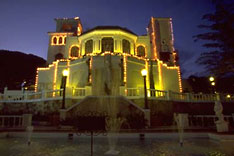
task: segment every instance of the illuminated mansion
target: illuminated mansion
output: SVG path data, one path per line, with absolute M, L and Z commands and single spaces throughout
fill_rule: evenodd
M 59 18 L 55 19 L 56 23 L 56 32 L 48 32 L 49 38 L 49 43 L 47 59 L 48 64 L 48 68 L 38 68 L 35 87 L 36 91 L 49 90 L 56 90 L 61 89 L 62 83 L 62 73 L 64 69 L 68 70 L 66 86 L 66 94 L 71 95 L 75 95 L 77 89 L 85 87 L 86 95 L 128 95 L 128 88 L 135 88 L 139 91 L 135 93 L 139 95 L 144 86 L 143 78 L 141 75 L 141 69 L 147 69 L 146 83 L 147 89 L 165 90 L 169 90 L 177 92 L 181 92 L 181 84 L 180 69 L 178 63 L 178 55 L 174 48 L 172 22 L 172 18 L 157 18 L 151 17 L 147 30 L 147 35 L 139 36 L 125 28 L 117 26 L 98 26 L 88 30 L 84 31 L 79 17 L 73 18 Z

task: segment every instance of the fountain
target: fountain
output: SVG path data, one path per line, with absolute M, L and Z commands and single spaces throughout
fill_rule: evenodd
M 174 115 L 174 119 L 177 125 L 178 132 L 179 136 L 179 142 L 181 147 L 183 147 L 184 139 L 183 137 L 184 133 L 184 128 L 188 126 L 188 114 L 179 114 L 175 113 Z
M 93 88 L 95 88 L 94 95 L 97 95 L 99 98 L 99 105 L 102 109 L 106 111 L 108 115 L 108 117 L 106 120 L 106 129 L 108 134 L 109 150 L 104 154 L 107 155 L 118 155 L 119 151 L 115 150 L 118 138 L 118 133 L 120 129 L 122 124 L 122 123 L 126 120 L 119 116 L 118 117 L 119 109 L 118 99 L 119 97 L 119 87 L 121 83 L 120 69 L 118 65 L 120 63 L 111 63 L 114 61 L 120 61 L 119 57 L 115 57 L 110 54 L 106 55 L 103 57 L 96 58 L 92 61 L 97 61 L 100 66 L 96 66 L 93 70 Z
M 26 130 L 27 132 L 27 143 L 29 147 L 31 144 L 31 140 L 33 129 L 34 129 L 33 126 L 27 126 Z
M 120 152 L 115 149 L 116 147 L 116 146 L 118 139 L 118 133 L 122 124 L 123 123 L 125 119 L 118 117 L 120 118 L 113 118 L 109 117 L 111 118 L 107 118 L 106 123 L 106 128 L 108 132 L 108 136 L 109 150 L 104 154 L 110 156 L 114 155 L 118 155 L 119 153 Z

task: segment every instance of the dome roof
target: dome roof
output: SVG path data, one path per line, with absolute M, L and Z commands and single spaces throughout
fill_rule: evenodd
M 83 34 L 81 35 L 86 34 L 95 30 L 120 30 L 124 31 L 128 33 L 130 33 L 136 36 L 137 36 L 135 33 L 130 30 L 129 29 L 118 26 L 97 26 L 93 28 L 86 31 L 82 33 Z

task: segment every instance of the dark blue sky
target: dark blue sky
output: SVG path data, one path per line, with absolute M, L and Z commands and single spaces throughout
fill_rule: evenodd
M 118 25 L 124 27 L 126 27 L 139 35 L 145 34 L 147 26 L 151 16 L 158 17 L 172 17 L 173 23 L 175 42 L 175 48 L 179 50 L 181 67 L 183 76 L 187 76 L 193 73 L 201 72 L 202 68 L 195 64 L 196 59 L 204 49 L 201 47 L 201 43 L 194 43 L 192 36 L 202 32 L 197 26 L 197 25 L 205 22 L 200 19 L 206 13 L 214 12 L 214 6 L 212 5 L 210 0 L 81 0 L 6 0 L 0 2 L 0 49 L 15 50 L 34 54 L 42 57 L 46 59 L 47 55 L 48 41 L 48 37 L 47 32 L 51 31 L 55 31 L 55 23 L 54 18 L 65 17 L 80 17 L 83 25 L 86 28 L 91 28 L 98 25 Z

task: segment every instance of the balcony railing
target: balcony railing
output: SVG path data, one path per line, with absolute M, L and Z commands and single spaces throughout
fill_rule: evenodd
M 165 100 L 174 101 L 195 102 L 213 102 L 219 100 L 227 102 L 234 101 L 234 95 L 220 94 L 202 94 L 186 93 L 182 93 L 170 91 L 166 91 L 153 89 L 147 89 L 147 94 L 149 99 Z M 29 93 L 7 96 L 9 95 L 0 94 L 0 102 L 24 101 L 40 100 L 47 99 L 61 99 L 63 94 L 63 89 L 58 89 L 60 90 L 49 90 L 38 92 L 33 93 Z M 87 96 L 92 95 L 92 88 L 91 86 L 87 86 L 83 88 L 75 88 L 67 89 L 66 92 L 66 98 L 83 98 Z M 144 98 L 144 89 L 142 88 L 127 88 L 121 85 L 119 95 L 125 96 L 126 97 L 130 99 L 133 99 Z
M 21 127 L 23 124 L 23 116 L 15 115 L 1 115 L 0 118 L 0 128 L 5 127 Z
M 84 88 L 74 88 L 72 91 L 72 96 L 78 97 L 82 97 L 86 96 L 86 89 Z

